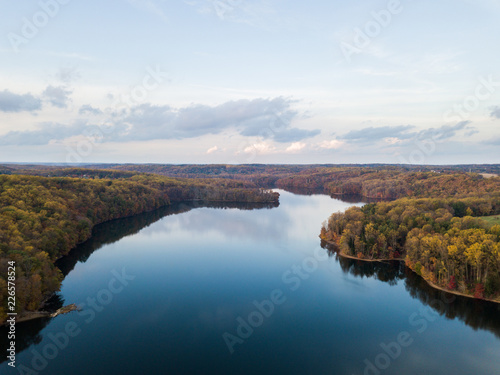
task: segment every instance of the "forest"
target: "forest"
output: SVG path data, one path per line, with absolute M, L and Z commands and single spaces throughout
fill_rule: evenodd
M 468 295 L 495 300 L 500 299 L 500 226 L 481 218 L 500 214 L 500 177 L 487 178 L 479 173 L 498 172 L 498 166 L 403 166 L 381 165 L 194 165 L 128 164 L 124 165 L 94 165 L 87 168 L 37 165 L 16 165 L 0 166 L 0 268 L 7 269 L 7 261 L 16 261 L 16 298 L 18 312 L 38 310 L 46 298 L 59 288 L 62 276 L 54 263 L 76 245 L 89 238 L 95 225 L 106 221 L 156 209 L 176 201 L 198 201 L 278 204 L 279 194 L 268 191 L 276 187 L 291 191 L 307 190 L 337 196 L 359 195 L 369 198 L 376 198 L 377 202 L 332 215 L 321 230 L 321 239 L 338 247 L 340 253 L 360 259 L 399 259 L 433 285 Z M 0 308 L 0 322 L 5 319 L 7 294 L 6 271 L 0 278 L 0 297 L 4 303 Z
M 432 171 L 406 171 L 396 168 L 381 170 L 365 168 L 319 168 L 314 170 L 301 173 L 278 180 L 276 185 L 281 188 L 286 189 L 306 187 L 323 189 L 324 192 L 333 196 L 352 195 L 360 195 L 368 198 L 389 199 L 396 199 L 404 197 L 449 197 L 461 195 L 468 196 L 486 194 L 499 190 L 498 178 L 484 178 L 480 174 L 455 172 L 443 173 Z
M 491 192 L 498 188 L 497 179 L 484 178 L 481 173 L 499 172 L 500 168 L 496 165 L 460 166 L 356 165 L 245 165 L 171 165 L 151 164 L 139 165 L 128 164 L 110 166 L 113 170 L 147 172 L 173 177 L 210 178 L 221 178 L 246 181 L 264 188 L 279 188 L 292 191 L 305 190 L 316 190 L 332 196 L 360 195 L 368 198 L 385 199 L 396 199 L 404 197 L 449 197 L 461 194 L 472 195 L 478 195 Z M 477 173 L 468 173 L 473 170 Z
M 333 213 L 321 229 L 320 238 L 327 243 L 333 244 L 340 254 L 363 260 L 379 260 L 396 259 L 403 260 L 407 266 L 434 286 L 474 297 L 500 301 L 500 225 L 491 223 L 481 217 L 500 214 L 500 192 L 498 188 L 489 194 L 464 198 L 403 198 L 389 202 L 380 202 L 365 205 L 361 208 L 355 207 L 350 208 L 344 213 Z M 469 195 L 465 189 L 462 194 Z
M 185 201 L 277 203 L 280 194 L 270 192 L 243 181 L 176 179 L 161 176 L 126 172 L 72 169 L 60 169 L 55 173 L 58 177 L 27 176 L 14 174 L 0 175 L 0 269 L 7 271 L 8 262 L 15 262 L 16 277 L 15 284 L 16 312 L 33 311 L 39 309 L 44 300 L 60 287 L 62 274 L 54 265 L 55 261 L 69 252 L 73 247 L 89 238 L 95 225 L 107 221 L 157 209 L 174 201 Z M 7 304 L 7 272 L 1 272 L 0 277 L 0 322 L 5 321 Z
M 313 190 L 334 196 L 349 195 L 361 195 L 369 198 L 392 199 L 408 196 L 426 196 L 429 188 L 433 189 L 432 193 L 441 196 L 452 196 L 456 194 L 456 189 L 463 190 L 460 184 L 467 184 L 469 189 L 479 181 L 485 186 L 489 182 L 480 174 L 500 174 L 500 165 L 472 165 L 438 166 L 366 164 L 358 165 L 270 165 L 262 164 L 228 165 L 222 164 L 192 165 L 144 164 L 95 164 L 84 167 L 88 169 L 104 169 L 109 173 L 123 174 L 139 172 L 178 178 L 201 178 L 238 180 L 251 183 L 262 188 L 280 188 L 292 191 Z M 62 167 L 58 166 L 20 165 L 8 165 L 5 173 L 31 174 L 47 176 L 60 175 Z M 80 176 L 75 172 L 74 177 Z M 480 192 L 479 186 L 476 192 Z

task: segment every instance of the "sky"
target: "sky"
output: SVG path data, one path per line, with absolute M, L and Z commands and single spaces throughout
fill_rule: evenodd
M 97 163 L 371 163 L 438 164 L 500 163 L 500 51 L 498 47 L 500 4 L 497 0 L 359 0 L 351 1 L 329 0 L 296 1 L 272 0 L 37 0 L 12 1 L 0 0 L 0 162 Z

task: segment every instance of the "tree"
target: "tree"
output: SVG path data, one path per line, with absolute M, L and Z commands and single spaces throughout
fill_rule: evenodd
M 450 278 L 448 286 L 448 289 L 452 290 L 456 290 L 457 286 L 455 276 L 452 275 Z

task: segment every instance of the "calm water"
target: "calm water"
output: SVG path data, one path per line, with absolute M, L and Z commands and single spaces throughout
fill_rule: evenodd
M 92 239 L 57 264 L 67 275 L 55 304 L 84 303 L 83 310 L 54 318 L 33 321 L 17 325 L 17 369 L 11 369 L 4 361 L 0 366 L 1 374 L 224 374 L 500 374 L 500 311 L 495 305 L 447 295 L 432 289 L 399 264 L 365 263 L 337 257 L 321 247 L 318 236 L 321 223 L 334 211 L 344 210 L 353 204 L 318 195 L 301 196 L 281 191 L 280 207 L 255 209 L 248 205 L 229 208 L 205 207 L 184 204 L 98 226 Z M 3 354 L 6 334 L 3 328 L 0 332 Z

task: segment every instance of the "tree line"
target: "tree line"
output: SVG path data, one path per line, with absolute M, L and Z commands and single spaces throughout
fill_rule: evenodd
M 69 169 L 65 171 L 61 170 L 56 173 L 61 176 L 85 175 L 85 178 L 28 176 L 24 175 L 0 175 L 0 271 L 0 299 L 3 303 L 0 307 L 0 322 L 5 321 L 7 310 L 7 272 L 8 262 L 15 261 L 16 271 L 16 312 L 31 311 L 39 309 L 46 297 L 59 289 L 63 274 L 53 265 L 56 260 L 69 252 L 73 247 L 89 238 L 95 224 L 152 210 L 168 205 L 173 201 L 202 200 L 216 202 L 239 202 L 274 203 L 278 202 L 279 194 L 260 189 L 251 184 L 239 181 L 178 179 L 126 172 Z
M 320 236 L 323 241 L 336 244 L 341 254 L 363 259 L 403 259 L 406 265 L 429 282 L 440 287 L 476 297 L 500 300 L 500 225 L 491 225 L 480 217 L 500 214 L 500 196 L 498 192 L 480 197 L 456 198 L 404 198 L 389 202 L 382 202 L 350 208 L 343 213 L 334 213 L 322 227 Z
M 498 191 L 499 183 L 499 178 L 483 178 L 480 174 L 459 172 L 443 173 L 428 171 L 420 172 L 403 170 L 399 168 L 392 168 L 385 170 L 366 168 L 319 168 L 313 171 L 309 171 L 281 179 L 276 182 L 277 187 L 285 189 L 305 187 L 323 189 L 324 192 L 333 196 L 350 195 L 360 195 L 368 198 L 391 199 L 396 199 L 404 197 L 439 197 L 464 196 L 477 196 Z

